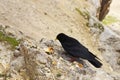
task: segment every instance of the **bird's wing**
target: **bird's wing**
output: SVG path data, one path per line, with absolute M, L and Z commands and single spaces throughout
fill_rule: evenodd
M 82 45 L 77 43 L 78 44 L 72 43 L 68 44 L 70 43 L 64 43 L 63 48 L 71 55 L 75 57 L 79 57 L 84 59 L 91 60 L 91 59 L 97 57 L 95 55 L 90 52 L 89 51 L 87 48 Z

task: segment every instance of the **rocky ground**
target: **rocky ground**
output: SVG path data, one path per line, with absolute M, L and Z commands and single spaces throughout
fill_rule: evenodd
M 102 62 L 104 66 L 102 68 L 98 68 L 98 69 L 94 67 L 85 60 L 83 60 L 83 67 L 78 63 L 80 62 L 70 62 L 70 56 L 64 51 L 59 42 L 54 40 L 50 40 L 43 38 L 39 41 L 37 41 L 30 39 L 22 34 L 19 32 L 18 32 L 21 36 L 22 40 L 20 44 L 14 51 L 12 50 L 11 49 L 9 45 L 4 42 L 1 42 L 0 51 L 1 52 L 0 57 L 1 64 L 0 65 L 1 77 L 0 79 L 3 80 L 17 80 L 15 79 L 22 80 L 87 80 L 102 80 L 119 80 L 119 63 L 116 63 L 119 61 L 117 61 L 119 53 L 119 45 L 117 46 L 114 44 L 113 43 L 119 44 L 119 39 L 116 39 L 117 38 L 115 37 L 113 38 L 114 35 L 111 37 L 114 39 L 110 40 L 112 38 L 110 37 L 102 38 L 105 34 L 106 36 L 106 31 L 104 31 L 101 35 L 101 43 L 99 44 L 102 44 L 100 48 L 99 49 L 102 53 L 102 57 L 111 65 L 106 64 L 104 61 Z M 10 34 L 9 31 L 14 29 L 10 29 L 8 30 L 7 28 L 3 30 L 7 31 L 5 32 L 12 36 L 15 34 Z M 51 48 L 49 52 L 48 50 L 49 46 Z M 13 30 L 16 32 L 18 31 Z M 17 36 L 13 36 L 16 37 L 17 39 Z M 115 39 L 117 40 L 118 41 L 115 41 Z M 113 61 L 114 59 L 114 63 Z
M 47 1 L 43 0 L 38 1 L 36 0 L 31 0 L 27 1 L 23 0 L 15 0 L 9 1 L 11 0 L 6 0 L 4 1 L 0 1 L 0 31 L 2 31 L 5 35 L 15 38 L 16 40 L 20 40 L 20 44 L 14 49 L 11 49 L 11 46 L 5 41 L 6 42 L 1 41 L 0 44 L 0 80 L 119 80 L 120 78 L 120 45 L 119 27 L 116 27 L 120 23 L 116 23 L 108 25 L 106 26 L 111 26 L 109 27 L 103 27 L 102 23 L 100 22 L 94 17 L 96 9 L 99 6 L 94 7 L 89 0 L 87 1 L 81 0 L 83 1 L 77 0 L 65 0 L 67 1 L 51 0 Z M 63 32 L 70 35 L 71 36 L 75 37 L 77 39 L 83 44 L 92 52 L 100 58 L 103 64 L 102 68 L 98 68 L 98 69 L 94 67 L 85 60 L 83 60 L 84 65 L 82 68 L 81 65 L 77 62 L 73 62 L 73 63 L 69 61 L 70 57 L 70 56 L 66 54 L 66 53 L 61 46 L 59 42 L 54 40 L 56 36 L 59 32 Z M 87 12 L 90 12 L 91 19 L 88 21 L 87 16 L 88 18 Z M 84 12 L 87 15 L 81 15 L 80 11 Z M 91 28 L 87 27 L 87 25 L 91 26 Z M 48 48 L 50 48 L 50 51 L 48 51 Z M 115 28 L 111 27 L 114 26 L 117 28 Z M 85 23 L 90 23 L 88 24 Z M 96 28 L 93 27 L 95 26 Z

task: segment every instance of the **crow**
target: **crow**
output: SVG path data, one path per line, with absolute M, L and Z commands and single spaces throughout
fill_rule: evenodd
M 68 54 L 77 59 L 81 59 L 80 58 L 87 60 L 94 66 L 97 68 L 99 68 L 103 65 L 102 64 L 99 60 L 98 62 L 98 58 L 100 60 L 98 57 L 93 54 L 84 46 L 77 40 L 74 38 L 70 37 L 67 35 L 63 33 L 59 33 L 56 38 L 57 39 L 59 40 L 63 48 Z

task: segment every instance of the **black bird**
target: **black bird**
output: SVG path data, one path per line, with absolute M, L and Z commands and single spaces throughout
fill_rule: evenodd
M 71 55 L 71 56 L 76 58 L 79 59 L 80 58 L 88 60 L 91 64 L 97 68 L 100 68 L 102 65 L 102 63 L 96 59 L 100 59 L 93 54 L 84 46 L 77 40 L 64 34 L 65 33 L 61 33 L 59 34 L 58 34 L 56 38 L 60 41 L 61 44 L 65 51 Z

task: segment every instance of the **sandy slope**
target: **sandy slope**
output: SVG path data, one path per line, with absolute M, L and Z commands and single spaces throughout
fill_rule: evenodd
M 120 1 L 118 0 L 113 0 L 111 5 L 109 14 L 108 15 L 116 17 L 119 21 L 120 19 Z M 120 21 L 116 22 L 118 23 L 114 23 L 111 25 L 109 25 L 112 30 L 118 35 L 120 34 Z
M 60 32 L 62 32 L 69 33 L 70 35 L 71 29 L 73 33 L 77 33 L 78 34 L 79 32 L 78 27 L 80 30 L 82 26 L 80 21 L 83 20 L 75 10 L 76 7 L 79 7 L 80 1 L 75 1 L 75 3 L 74 4 L 74 0 L 70 1 L 68 0 L 64 1 L 52 0 L 38 0 L 40 1 L 36 0 L 11 0 L 13 1 L 9 0 L 3 1 L 1 0 L 0 3 L 0 13 L 1 17 L 0 18 L 0 22 L 6 24 L 10 25 L 23 32 L 27 35 L 33 37 L 35 39 L 39 39 L 45 37 L 52 39 L 50 38 L 55 38 L 56 34 Z
M 92 41 L 92 38 L 87 27 L 85 27 L 86 25 L 86 20 L 74 9 L 77 8 L 90 7 L 88 6 L 88 2 L 84 0 L 46 0 L 0 0 L 0 23 L 1 23 L 5 25 L 9 25 L 17 29 L 22 32 L 26 35 L 31 37 L 36 40 L 40 40 L 42 38 L 55 39 L 56 35 L 61 32 L 68 34 L 75 37 L 76 38 L 82 43 L 86 45 L 93 51 L 97 53 L 99 53 L 92 48 L 95 47 L 96 47 Z M 94 9 L 93 7 L 92 10 Z
M 109 14 L 112 15 L 116 16 L 120 18 L 120 1 L 118 0 L 112 0 L 112 4 L 111 5 Z

